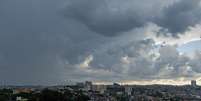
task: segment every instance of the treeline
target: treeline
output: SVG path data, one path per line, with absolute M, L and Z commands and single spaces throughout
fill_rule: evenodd
M 4 89 L 0 90 L 0 101 L 16 101 L 17 96 L 18 97 L 21 97 L 27 99 L 29 101 L 87 101 L 91 99 L 81 91 L 73 91 L 73 92 L 69 90 L 65 90 L 62 92 L 52 90 L 48 89 L 45 89 L 43 90 L 39 93 L 33 93 L 35 92 L 29 93 L 23 93 L 13 94 L 13 91 L 10 89 Z

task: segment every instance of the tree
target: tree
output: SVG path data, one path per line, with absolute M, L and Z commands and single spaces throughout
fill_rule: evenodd
M 41 93 L 39 100 L 40 101 L 63 101 L 63 97 L 62 93 L 55 91 L 47 89 L 44 89 Z

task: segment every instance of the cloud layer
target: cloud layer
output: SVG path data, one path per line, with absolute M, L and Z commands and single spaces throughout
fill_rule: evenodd
M 178 33 L 181 33 L 186 31 L 190 26 L 194 26 L 200 22 L 201 18 L 201 14 L 200 9 L 201 9 L 200 0 L 193 0 L 191 1 L 187 0 L 171 1 L 173 0 L 166 1 L 162 0 L 149 1 L 151 0 L 140 0 L 142 1 L 134 0 L 128 0 L 124 1 L 120 0 L 116 1 L 117 0 L 101 0 L 103 1 L 96 0 L 74 1 L 69 0 L 67 3 L 64 15 L 67 17 L 70 17 L 79 21 L 83 23 L 88 26 L 88 28 L 98 33 L 108 36 L 119 34 L 122 32 L 128 31 L 134 29 L 132 28 L 137 28 L 142 27 L 148 23 L 151 22 L 156 24 L 161 27 L 168 32 L 172 33 L 172 36 L 176 37 Z
M 2 83 L 11 84 L 52 84 L 64 82 L 66 80 L 72 80 L 117 81 L 157 80 L 162 79 L 196 78 L 201 74 L 200 66 L 201 56 L 199 52 L 190 54 L 184 53 L 182 55 L 178 49 L 182 44 L 182 42 L 187 42 L 199 36 L 200 30 L 201 13 L 200 0 L 140 0 L 56 0 L 36 0 L 32 1 L 22 0 L 18 1 L 2 0 L 0 5 L 0 79 Z

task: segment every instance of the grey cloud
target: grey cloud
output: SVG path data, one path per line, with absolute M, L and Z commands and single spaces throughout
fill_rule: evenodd
M 69 0 L 65 8 L 64 13 L 65 17 L 70 17 L 79 21 L 84 24 L 88 26 L 89 29 L 98 33 L 102 34 L 106 36 L 111 36 L 119 34 L 122 32 L 125 32 L 130 30 L 136 28 L 142 27 L 148 23 L 151 22 L 155 23 L 172 33 L 172 36 L 176 37 L 178 33 L 181 33 L 187 30 L 189 26 L 193 26 L 197 24 L 199 24 L 201 16 L 201 11 L 200 0 L 183 0 L 175 1 L 177 0 L 165 1 L 157 0 L 153 1 L 147 0 L 143 0 L 139 1 L 135 0 L 128 0 L 124 1 L 120 0 L 108 0 L 110 1 L 104 0 L 101 1 L 97 0 L 91 0 L 77 1 Z M 163 33 L 166 34 L 167 32 Z
M 58 13 L 62 4 L 67 1 L 63 0 L 36 0 L 32 1 L 22 0 L 19 1 L 5 0 L 3 2 L 4 6 L 0 6 L 0 12 L 3 11 L 0 15 L 0 79 L 9 84 L 35 84 L 39 83 L 46 84 L 51 84 L 60 82 L 66 79 L 71 80 L 104 80 L 106 81 L 115 80 L 119 81 L 124 80 L 152 79 L 163 78 L 168 75 L 169 78 L 186 76 L 187 77 L 193 76 L 195 72 L 200 74 L 199 65 L 200 58 L 190 59 L 184 55 L 180 56 L 175 47 L 162 47 L 158 53 L 154 46 L 155 42 L 151 39 L 145 39 L 145 33 L 156 33 L 146 29 L 146 23 L 155 21 L 161 13 L 162 9 L 168 5 L 171 1 L 163 0 L 154 1 L 146 0 L 137 1 L 139 0 L 80 0 L 68 0 L 64 10 L 66 18 L 62 18 Z M 89 67 L 83 68 L 79 67 L 80 64 L 84 62 L 89 55 L 93 55 L 93 60 L 89 63 Z M 157 23 L 157 24 L 165 28 L 170 26 L 165 26 L 161 24 L 165 20 L 160 18 L 161 23 Z M 192 71 L 185 69 L 186 64 L 192 67 Z M 167 71 L 167 66 L 171 67 L 168 73 Z M 188 8 L 193 10 L 193 15 L 195 14 L 194 8 Z M 167 9 L 173 9 L 170 5 Z M 157 55 L 161 53 L 161 57 Z M 105 37 L 107 36 L 114 36 L 112 37 Z
M 200 69 L 201 65 L 201 62 L 200 64 L 201 58 L 201 53 L 198 51 L 196 51 L 193 58 L 189 63 L 190 66 L 192 66 L 192 69 L 197 72 L 200 73 L 201 73 L 201 67 Z
M 104 43 L 105 41 L 102 36 L 94 34 L 82 25 L 77 23 L 71 20 L 67 20 L 60 17 L 57 12 L 59 9 L 56 4 L 62 5 L 63 1 L 61 0 L 56 1 L 52 0 L 41 0 L 27 1 L 28 0 L 13 1 L 7 0 L 3 2 L 3 6 L 1 6 L 2 15 L 0 15 L 0 75 L 1 83 L 3 82 L 9 84 L 49 84 L 58 83 L 64 80 L 65 76 L 69 73 L 70 69 L 70 65 L 66 66 L 68 64 L 62 64 L 68 61 L 72 64 L 77 63 L 79 56 L 87 53 L 93 50 L 88 47 L 95 47 L 100 43 Z M 76 30 L 78 26 L 79 30 Z
M 160 2 L 160 0 L 153 1 L 145 0 L 138 1 L 136 0 L 123 0 L 125 1 L 119 0 L 86 0 L 82 1 L 78 0 L 77 1 L 73 0 L 69 0 L 66 5 L 65 9 L 63 12 L 66 17 L 70 17 L 79 21 L 85 24 L 89 27 L 89 29 L 107 36 L 112 36 L 118 34 L 122 32 L 128 31 L 134 28 L 142 27 L 143 26 L 148 22 L 155 17 L 160 10 L 159 7 L 165 2 Z M 157 4 L 162 4 L 159 6 L 160 5 L 158 5 Z
M 163 10 L 161 18 L 160 17 L 158 21 L 155 22 L 160 26 L 162 26 L 162 27 L 167 29 L 169 32 L 173 33 L 173 36 L 178 36 L 174 33 L 182 33 L 189 29 L 188 28 L 188 27 L 193 26 L 200 23 L 201 19 L 201 4 L 200 0 L 180 0 L 175 3 L 171 5 L 170 5 Z
M 193 76 L 193 71 L 189 70 L 188 70 L 187 66 L 188 66 L 187 64 L 190 60 L 190 58 L 184 55 L 180 55 L 176 48 L 176 46 L 166 46 L 164 47 L 163 47 L 159 50 L 160 56 L 158 60 L 154 62 L 155 66 L 155 67 L 158 71 L 159 75 L 159 77 L 163 77 L 165 76 L 169 78 L 180 77 L 189 77 Z M 162 73 L 162 71 L 166 74 L 160 74 L 161 71 Z M 166 72 L 169 71 L 170 73 Z
M 192 78 L 198 74 L 200 74 L 199 70 L 198 70 L 200 58 L 198 54 L 198 58 L 192 59 L 184 54 L 183 55 L 179 54 L 178 49 L 177 51 L 177 46 L 169 46 L 169 45 L 159 48 L 158 53 L 157 50 L 152 46 L 156 43 L 151 39 L 147 39 L 145 40 L 129 42 L 125 45 L 125 43 L 123 46 L 118 44 L 108 48 L 105 47 L 107 51 L 97 51 L 96 53 L 92 54 L 94 58 L 92 62 L 90 64 L 91 68 L 90 69 L 95 71 L 98 70 L 102 70 L 109 71 L 112 73 L 107 77 L 111 78 L 116 78 L 114 79 L 118 81 L 119 80 L 134 80 L 145 79 L 143 80 L 152 79 L 170 79 L 182 77 L 188 78 Z M 110 80 L 107 78 L 103 79 L 102 77 L 102 80 Z M 101 77 L 101 73 L 97 73 L 96 75 L 100 75 Z M 155 52 L 151 52 L 154 51 L 155 49 Z

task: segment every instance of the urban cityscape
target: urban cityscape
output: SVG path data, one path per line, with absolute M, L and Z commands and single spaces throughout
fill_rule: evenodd
M 115 83 L 111 85 L 95 85 L 90 81 L 82 82 L 71 85 L 62 85 L 43 87 L 45 86 L 1 86 L 0 93 L 0 101 L 201 101 L 201 86 L 197 85 L 195 80 L 192 80 L 190 85 L 182 85 L 178 86 L 170 85 L 121 85 L 117 83 Z
M 0 0 L 0 101 L 201 101 L 201 0 Z

